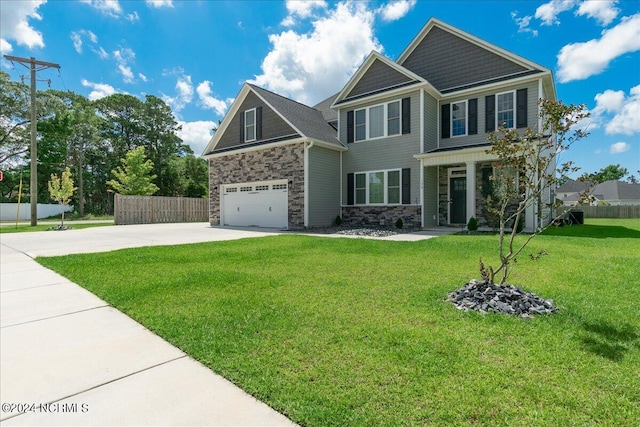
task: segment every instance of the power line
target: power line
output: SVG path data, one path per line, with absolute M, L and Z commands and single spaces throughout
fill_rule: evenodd
M 7 60 L 17 62 L 30 69 L 31 81 L 30 89 L 31 91 L 31 115 L 30 119 L 31 123 L 31 153 L 30 172 L 31 172 L 30 181 L 31 226 L 37 226 L 37 145 L 36 141 L 37 129 L 36 98 L 36 76 L 37 72 L 48 68 L 55 68 L 60 69 L 60 65 L 55 63 L 39 61 L 32 57 L 30 59 L 6 55 L 4 56 Z

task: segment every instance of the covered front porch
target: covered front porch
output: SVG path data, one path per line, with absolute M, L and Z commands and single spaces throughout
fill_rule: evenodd
M 465 148 L 435 150 L 415 156 L 421 162 L 421 189 L 423 210 L 422 227 L 445 226 L 465 226 L 471 217 L 475 217 L 481 227 L 495 227 L 494 222 L 486 208 L 486 198 L 490 191 L 490 178 L 494 173 L 494 167 L 498 158 L 487 153 L 490 144 Z M 535 222 L 532 210 L 526 212 L 525 219 L 525 229 L 533 230 Z

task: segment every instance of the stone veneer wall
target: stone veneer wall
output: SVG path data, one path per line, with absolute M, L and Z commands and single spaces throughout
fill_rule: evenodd
M 288 180 L 288 227 L 292 229 L 304 227 L 304 143 L 293 144 L 236 154 L 215 158 L 209 160 L 210 208 L 209 220 L 211 225 L 220 225 L 220 185 L 283 179 Z
M 394 226 L 398 218 L 402 218 L 404 227 L 409 228 L 421 228 L 421 206 L 411 205 L 400 205 L 396 206 L 354 206 L 342 207 L 342 216 L 343 224 L 349 226 Z

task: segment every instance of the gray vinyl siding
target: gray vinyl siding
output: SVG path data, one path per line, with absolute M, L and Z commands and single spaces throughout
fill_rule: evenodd
M 344 152 L 342 161 L 343 167 L 343 193 L 342 204 L 347 205 L 347 183 L 346 177 L 348 173 L 394 169 L 411 168 L 411 204 L 419 204 L 420 200 L 419 187 L 420 174 L 419 170 L 420 162 L 412 156 L 420 153 L 420 109 L 419 105 L 420 99 L 419 91 L 408 95 L 398 96 L 374 102 L 364 103 L 356 108 L 360 108 L 401 99 L 410 96 L 411 114 L 411 133 L 385 138 L 345 144 L 349 150 Z M 340 132 L 341 141 L 347 141 L 346 125 L 347 121 L 347 108 L 339 111 L 341 127 Z
M 434 27 L 406 59 L 401 65 L 424 78 L 440 91 L 461 86 L 527 71 L 524 67 L 438 27 Z
M 438 226 L 438 167 L 426 167 L 424 170 L 424 196 L 424 226 Z
M 412 81 L 409 77 L 397 71 L 381 61 L 376 59 L 347 96 L 346 99 L 356 96 L 395 86 Z
M 453 102 L 477 98 L 478 100 L 477 106 L 478 130 L 478 134 L 458 137 L 453 137 L 442 139 L 440 132 L 438 135 L 440 142 L 439 148 L 448 148 L 465 146 L 486 143 L 488 134 L 485 131 L 485 97 L 487 96 L 519 89 L 527 88 L 527 126 L 533 128 L 537 128 L 538 122 L 538 107 L 537 103 L 539 98 L 538 93 L 538 80 L 517 85 L 507 86 L 498 90 L 488 91 L 462 97 L 453 97 L 440 101 L 440 105 L 449 104 Z M 515 97 L 514 99 L 514 109 L 515 107 Z
M 308 180 L 309 226 L 328 226 L 332 224 L 336 217 L 340 212 L 340 152 L 319 147 L 314 146 L 309 149 Z
M 270 108 L 252 92 L 249 92 L 236 114 L 231 120 L 223 135 L 216 146 L 216 150 L 234 147 L 242 148 L 245 144 L 245 140 L 240 141 L 240 115 L 246 111 L 261 106 L 262 108 L 262 140 L 268 140 L 294 134 L 297 132 L 290 126 L 274 111 Z
M 424 96 L 424 142 L 424 151 L 426 152 L 437 148 L 439 135 L 438 134 L 438 121 L 439 117 L 438 110 L 438 103 L 436 99 L 427 93 L 425 91 Z

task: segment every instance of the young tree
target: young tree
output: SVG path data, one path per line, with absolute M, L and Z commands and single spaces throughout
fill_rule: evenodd
M 157 176 L 152 173 L 154 166 L 152 161 L 146 158 L 144 147 L 139 147 L 126 153 L 126 157 L 121 161 L 123 165 L 112 171 L 115 178 L 106 183 L 121 195 L 152 195 L 158 191 L 158 187 L 152 182 Z
M 589 115 L 585 105 L 565 105 L 560 101 L 544 99 L 539 102 L 542 128 L 536 131 L 529 128 L 522 133 L 514 129 L 506 129 L 501 126 L 497 132 L 493 132 L 487 137 L 492 146 L 487 152 L 497 157 L 499 167 L 496 176 L 492 177 L 494 196 L 498 199 L 493 208 L 498 219 L 499 230 L 498 251 L 500 262 L 497 268 L 486 266 L 480 261 L 480 271 L 483 278 L 493 284 L 499 275 L 499 284 L 505 283 L 518 256 L 534 236 L 549 226 L 540 224 L 542 217 L 537 218 L 538 223 L 532 233 L 523 240 L 516 242 L 519 226 L 524 219 L 525 212 L 532 207 L 537 207 L 538 215 L 542 215 L 545 210 L 549 212 L 549 220 L 559 218 L 563 213 L 553 213 L 559 206 L 551 200 L 546 200 L 551 191 L 567 174 L 578 170 L 571 161 L 557 165 L 557 157 L 574 143 L 588 134 L 584 130 L 571 128 L 577 123 Z
M 76 188 L 73 181 L 69 167 L 66 167 L 59 178 L 56 174 L 51 174 L 51 177 L 48 186 L 49 193 L 51 198 L 60 204 L 62 208 L 61 227 L 64 227 L 64 207 L 69 203 Z

